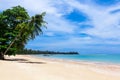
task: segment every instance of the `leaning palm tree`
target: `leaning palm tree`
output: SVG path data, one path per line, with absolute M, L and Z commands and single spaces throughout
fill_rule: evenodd
M 10 48 L 15 42 L 16 41 L 20 39 L 21 39 L 21 42 L 23 45 L 26 44 L 29 39 L 33 39 L 38 35 L 42 33 L 42 29 L 40 28 L 45 27 L 46 22 L 43 20 L 44 15 L 45 17 L 45 12 L 44 12 L 40 14 L 38 14 L 36 15 L 31 17 L 28 21 L 21 23 L 16 26 L 16 30 L 20 31 L 19 32 L 10 44 L 3 54 L 4 55 L 7 53 Z

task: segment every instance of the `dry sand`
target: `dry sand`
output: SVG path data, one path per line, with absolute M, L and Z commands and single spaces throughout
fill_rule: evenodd
M 7 57 L 7 60 L 5 61 L 0 61 L 0 80 L 120 80 L 120 65 L 113 65 L 101 64 L 86 62 L 76 62 L 60 60 L 40 59 L 34 57 L 23 55 L 18 55 L 14 57 Z

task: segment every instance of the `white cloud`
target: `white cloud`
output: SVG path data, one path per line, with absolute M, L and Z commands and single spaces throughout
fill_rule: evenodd
M 54 33 L 50 32 L 49 32 L 45 32 L 44 35 L 48 36 L 52 36 L 50 37 L 55 36 Z
M 112 14 L 109 12 L 117 9 L 120 9 L 120 6 L 118 4 L 114 6 L 112 6 L 105 8 L 104 6 L 104 8 L 97 5 L 91 3 L 83 4 L 79 2 L 75 1 L 71 0 L 73 1 L 68 2 L 68 4 L 77 9 L 80 11 L 81 11 L 88 15 L 88 16 L 92 23 L 91 24 L 95 27 L 90 29 L 89 28 L 86 32 L 85 30 L 85 33 L 98 37 L 106 39 L 104 38 L 119 38 L 120 40 L 120 36 L 119 32 L 120 30 L 119 26 L 120 28 L 119 22 L 120 24 L 120 13 L 118 14 Z

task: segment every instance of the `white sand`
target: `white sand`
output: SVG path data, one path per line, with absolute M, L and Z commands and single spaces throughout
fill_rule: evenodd
M 104 65 L 85 62 L 75 63 L 77 62 L 65 61 L 56 60 L 44 59 L 39 59 L 34 57 L 22 55 L 18 55 L 14 57 L 6 57 L 10 60 L 6 61 L 0 61 L 0 80 L 120 80 L 120 66 L 118 65 L 110 65 L 104 64 Z

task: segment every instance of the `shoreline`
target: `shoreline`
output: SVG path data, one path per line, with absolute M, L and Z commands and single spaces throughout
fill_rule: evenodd
M 104 59 L 99 59 L 97 60 L 97 59 L 96 60 L 95 59 L 91 59 L 89 60 L 89 59 L 83 59 L 81 58 L 81 59 L 79 59 L 77 58 L 77 59 L 76 58 L 64 58 L 64 55 L 62 57 L 60 56 L 61 58 L 59 58 L 59 56 L 58 57 L 55 56 L 54 58 L 54 54 L 52 58 L 52 55 L 50 55 L 50 57 L 49 56 L 43 56 L 42 54 L 40 57 L 39 55 L 31 55 L 31 56 L 34 56 L 39 58 L 48 58 L 48 59 L 55 59 L 55 60 L 75 61 L 75 62 L 90 62 L 91 63 L 92 62 L 92 63 L 97 63 L 98 64 L 99 63 L 99 64 L 111 64 L 111 65 L 120 65 L 120 59 L 119 60 L 114 60 L 114 58 L 115 58 L 115 59 L 119 57 L 116 57 L 116 56 L 114 57 L 114 58 L 110 58 L 110 61 L 109 58 L 108 58 L 104 60 Z M 118 55 L 119 56 L 119 55 Z M 62 57 L 63 57 L 63 58 Z M 91 58 L 92 58 L 92 57 Z M 116 58 L 115 57 L 116 57 Z
M 39 59 L 47 60 L 52 61 L 53 61 L 57 62 L 55 61 L 59 62 L 63 63 L 61 62 L 68 63 L 69 63 L 81 65 L 89 65 L 100 68 L 104 68 L 108 70 L 119 70 L 120 72 L 120 64 L 114 63 L 104 62 L 90 61 L 85 61 L 83 60 L 79 61 L 75 60 L 63 59 L 57 59 L 53 58 L 55 59 L 49 58 L 39 57 L 31 55 L 26 55 L 29 57 L 33 57 Z
M 98 64 L 103 65 L 113 65 L 120 66 L 120 63 L 107 62 L 97 61 L 93 61 L 81 60 L 71 59 L 73 60 L 68 59 L 64 59 L 56 58 L 51 58 L 47 57 L 49 58 L 45 57 L 40 57 L 33 55 L 25 55 L 27 56 L 36 58 L 41 59 L 51 60 L 56 61 L 63 61 L 68 62 L 79 63 L 77 64 L 81 63 L 92 64 L 96 64 L 100 65 Z
M 96 80 L 97 77 L 97 80 L 120 80 L 120 65 L 115 65 L 101 64 L 97 63 L 83 62 L 76 62 L 70 61 L 60 60 L 41 58 L 36 57 L 29 55 L 17 55 L 14 57 L 5 57 L 8 59 L 5 61 L 0 61 L 1 67 L 0 65 L 0 70 L 1 80 Z M 10 73 L 12 74 L 9 74 Z

